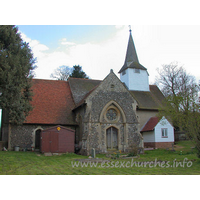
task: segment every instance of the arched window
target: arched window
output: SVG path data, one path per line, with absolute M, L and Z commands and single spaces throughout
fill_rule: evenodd
M 112 123 L 117 123 L 119 120 L 121 116 L 123 123 L 126 123 L 126 118 L 124 112 L 120 106 L 114 101 L 111 101 L 107 103 L 102 110 L 100 116 L 100 122 L 104 122 L 104 118 L 107 122 Z

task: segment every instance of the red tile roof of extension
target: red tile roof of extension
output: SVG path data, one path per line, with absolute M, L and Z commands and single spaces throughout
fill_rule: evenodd
M 140 132 L 142 132 L 153 131 L 155 127 L 158 123 L 159 122 L 159 118 L 157 117 L 151 117 L 144 126 Z
M 76 123 L 73 116 L 72 110 L 75 106 L 72 96 L 70 88 L 69 83 L 65 81 L 49 80 L 33 79 L 32 86 L 33 94 L 34 94 L 32 103 L 33 107 L 33 109 L 29 114 L 29 115 L 24 123 L 39 124 L 50 124 L 71 125 L 75 125 Z

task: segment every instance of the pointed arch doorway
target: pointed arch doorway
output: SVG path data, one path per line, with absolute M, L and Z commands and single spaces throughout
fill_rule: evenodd
M 111 127 L 107 129 L 106 132 L 107 149 L 108 150 L 113 150 L 118 149 L 118 129 L 115 128 L 115 127 Z

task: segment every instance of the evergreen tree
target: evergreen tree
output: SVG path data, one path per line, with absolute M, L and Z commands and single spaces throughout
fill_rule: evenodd
M 35 63 L 36 61 L 33 57 L 33 55 L 28 43 L 24 42 L 23 41 L 17 27 L 15 26 L 2 26 L 1 24 L 0 29 L 0 107 L 8 113 L 9 118 L 10 122 L 20 124 L 24 121 L 29 112 L 32 108 L 30 102 L 32 98 L 31 87 L 32 71 L 35 67 Z
M 74 65 L 76 66 L 73 66 L 73 70 L 70 76 L 70 77 L 77 78 L 82 78 L 89 79 L 89 78 L 83 70 L 82 72 L 82 67 L 78 65 Z

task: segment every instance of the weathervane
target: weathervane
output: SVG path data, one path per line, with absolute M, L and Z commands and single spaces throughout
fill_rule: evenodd
M 131 25 L 129 25 L 129 30 L 131 34 L 132 29 L 131 31 Z

